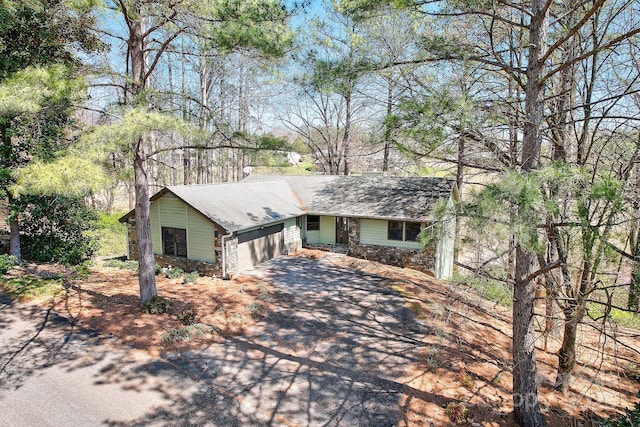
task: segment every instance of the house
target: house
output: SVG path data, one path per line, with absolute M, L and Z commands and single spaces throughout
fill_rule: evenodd
M 168 186 L 152 196 L 150 212 L 153 248 L 158 264 L 179 266 L 187 270 L 197 270 L 204 274 L 217 275 L 228 278 L 269 259 L 307 247 L 319 246 L 345 249 L 350 255 L 395 265 L 433 272 L 436 277 L 447 277 L 452 274 L 453 262 L 455 219 L 451 218 L 436 225 L 433 209 L 436 203 L 442 200 L 453 203 L 458 197 L 454 182 L 443 178 L 368 176 L 278 176 L 250 175 L 246 180 L 232 183 Z M 134 211 L 120 218 L 128 227 L 129 258 L 136 258 Z M 439 232 L 425 246 L 418 237 L 436 228 Z

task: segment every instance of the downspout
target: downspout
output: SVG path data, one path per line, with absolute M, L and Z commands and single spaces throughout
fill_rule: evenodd
M 233 232 L 229 232 L 228 234 L 222 236 L 221 239 L 221 244 L 222 248 L 221 252 L 222 274 L 222 279 L 227 279 L 226 268 L 226 257 L 225 255 L 226 253 L 225 238 L 229 238 L 233 236 Z

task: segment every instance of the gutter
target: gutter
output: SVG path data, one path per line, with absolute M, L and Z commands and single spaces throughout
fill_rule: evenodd
M 229 232 L 228 234 L 222 236 L 221 239 L 221 243 L 222 249 L 221 253 L 222 273 L 222 279 L 227 279 L 226 264 L 226 259 L 225 255 L 226 253 L 225 238 L 229 238 L 233 236 L 233 232 Z

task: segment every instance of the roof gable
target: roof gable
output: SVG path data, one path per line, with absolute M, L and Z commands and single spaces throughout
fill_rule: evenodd
M 228 231 L 238 231 L 299 216 L 305 213 L 302 207 L 296 201 L 289 186 L 283 181 L 275 182 L 243 182 L 201 185 L 184 185 L 167 187 L 167 190 Z

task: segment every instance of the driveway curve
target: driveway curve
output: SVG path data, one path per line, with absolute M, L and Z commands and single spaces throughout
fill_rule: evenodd
M 396 426 L 401 418 L 401 402 L 404 394 L 420 394 L 405 385 L 408 366 L 417 361 L 416 356 L 422 345 L 426 328 L 415 321 L 401 295 L 385 286 L 384 278 L 338 266 L 334 261 L 343 255 L 329 253 L 319 258 L 297 256 L 274 259 L 246 273 L 273 286 L 276 291 L 276 309 L 245 336 L 228 339 L 223 358 L 215 368 L 219 373 L 216 377 L 220 386 L 239 399 L 246 408 L 251 408 L 259 421 L 268 425 L 331 426 Z M 194 360 L 199 358 L 192 354 L 186 357 Z
M 401 296 L 386 286 L 384 278 L 338 266 L 335 262 L 341 255 L 327 254 L 318 258 L 300 256 L 282 257 L 263 264 L 245 274 L 275 287 L 274 310 L 243 336 L 229 338 L 196 351 L 168 354 L 158 359 L 131 352 L 112 339 L 96 336 L 76 328 L 71 320 L 31 306 L 12 305 L 4 300 L 0 305 L 0 345 L 0 425 L 216 426 L 394 426 L 402 420 L 402 403 L 405 396 L 431 400 L 438 397 L 407 386 L 408 366 L 415 362 L 427 329 L 414 320 Z

